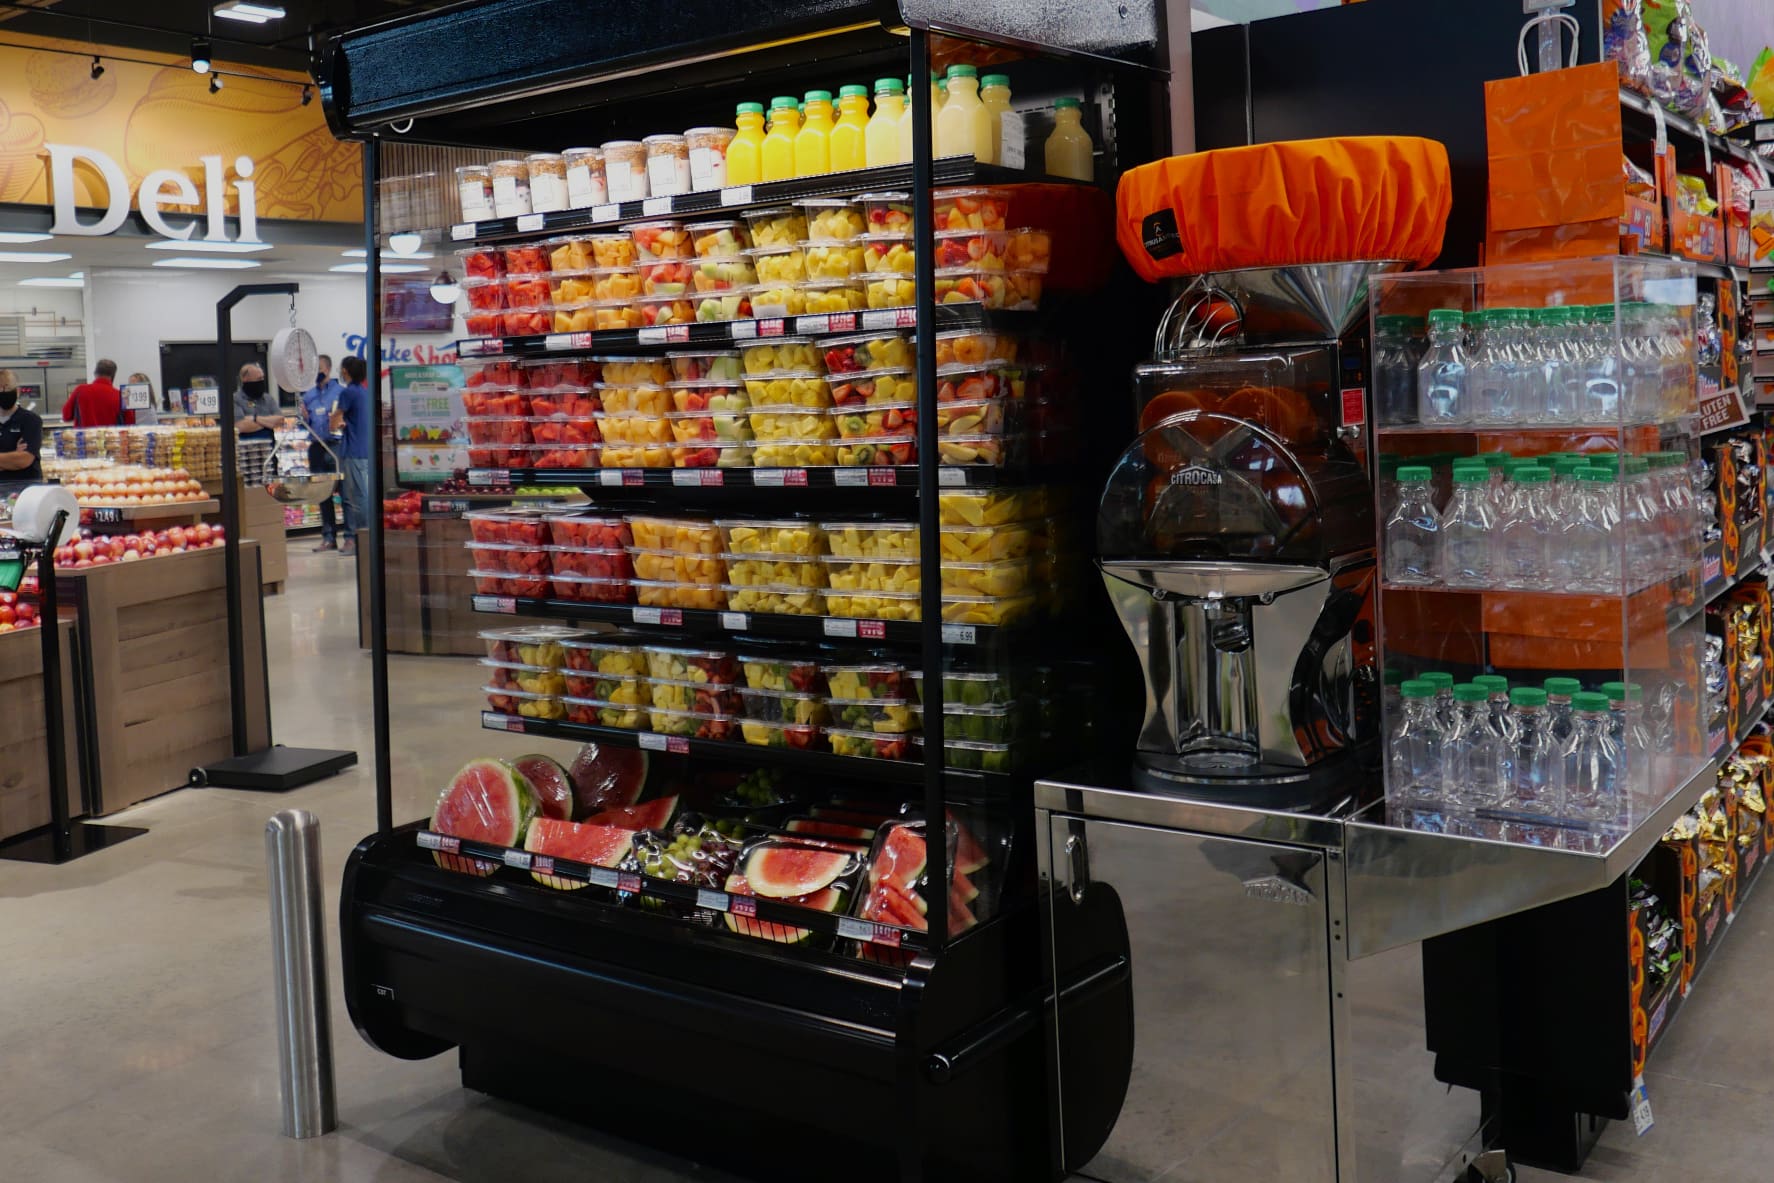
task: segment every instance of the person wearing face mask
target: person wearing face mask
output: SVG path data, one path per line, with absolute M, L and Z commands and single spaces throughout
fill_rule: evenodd
M 270 390 L 263 370 L 258 364 L 250 362 L 240 367 L 239 384 L 233 398 L 235 423 L 242 443 L 261 441 L 266 445 L 261 456 L 255 455 L 256 449 L 241 457 L 240 471 L 247 484 L 260 484 L 269 476 L 275 461 L 275 431 L 284 424 L 284 418 L 278 412 L 278 396 Z
M 340 369 L 345 382 L 339 393 L 330 421 L 330 427 L 341 435 L 344 482 L 345 533 L 339 544 L 338 553 L 343 556 L 354 556 L 357 531 L 367 525 L 370 500 L 372 443 L 369 400 L 372 396 L 367 390 L 367 365 L 361 357 L 348 356 L 343 359 Z
M 338 381 L 331 377 L 332 359 L 325 354 L 318 357 L 318 375 L 314 386 L 302 394 L 303 418 L 311 439 L 308 449 L 308 470 L 312 475 L 339 471 L 334 460 L 342 444 L 341 436 L 332 430 L 330 423 L 332 413 L 336 408 L 342 387 Z M 314 549 L 320 551 L 336 549 L 337 525 L 333 498 L 329 495 L 320 505 L 322 540 Z
M 18 380 L 10 369 L 0 369 L 0 482 L 40 483 L 44 480 L 40 459 L 42 436 L 42 420 L 36 413 L 19 403 Z

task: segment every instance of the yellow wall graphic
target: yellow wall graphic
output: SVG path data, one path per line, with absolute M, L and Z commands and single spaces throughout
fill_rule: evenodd
M 299 86 L 230 76 L 219 93 L 209 94 L 209 79 L 192 71 L 185 59 L 130 50 L 128 56 L 164 62 L 156 66 L 107 59 L 98 48 L 106 70 L 97 80 L 90 77 L 90 57 L 46 51 L 53 47 L 90 55 L 88 44 L 6 33 L 9 44 L 0 46 L 0 203 L 50 205 L 46 142 L 94 148 L 115 160 L 129 178 L 132 196 L 144 176 L 157 169 L 179 169 L 202 190 L 204 155 L 220 155 L 229 174 L 238 155 L 254 159 L 259 219 L 359 222 L 362 216 L 361 156 L 358 145 L 337 142 L 326 127 L 319 99 L 304 108 Z M 77 205 L 88 207 L 106 204 L 98 174 L 83 166 L 76 169 Z M 254 71 L 300 84 L 306 79 L 295 72 Z M 227 210 L 235 213 L 235 194 L 228 185 Z

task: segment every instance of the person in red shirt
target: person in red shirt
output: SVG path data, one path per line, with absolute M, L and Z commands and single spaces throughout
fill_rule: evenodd
M 121 394 L 114 382 L 117 368 L 115 362 L 108 359 L 102 359 L 95 364 L 93 381 L 76 386 L 63 407 L 63 418 L 74 428 L 90 428 L 118 426 L 128 422 L 122 407 Z

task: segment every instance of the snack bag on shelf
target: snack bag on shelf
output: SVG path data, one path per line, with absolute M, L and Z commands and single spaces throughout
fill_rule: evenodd
M 1603 0 L 1603 58 L 1619 63 L 1621 84 L 1639 92 L 1649 94 L 1651 55 L 1645 22 L 1644 0 Z

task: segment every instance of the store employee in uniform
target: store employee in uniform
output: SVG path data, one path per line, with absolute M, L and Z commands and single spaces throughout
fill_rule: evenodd
M 312 439 L 308 448 L 308 470 L 312 475 L 338 471 L 334 459 L 342 444 L 342 437 L 331 429 L 330 420 L 343 386 L 331 377 L 332 358 L 321 354 L 318 358 L 318 375 L 314 386 L 302 394 L 303 416 Z M 322 540 L 315 548 L 316 552 L 336 549 L 337 528 L 333 496 L 329 495 L 320 505 Z
M 40 459 L 42 436 L 42 420 L 36 413 L 19 404 L 18 380 L 12 370 L 0 369 L 0 482 L 40 483 L 44 480 Z
M 250 362 L 240 368 L 238 387 L 233 397 L 234 417 L 240 442 L 263 441 L 267 444 L 261 464 L 250 462 L 243 458 L 240 471 L 247 484 L 261 484 L 275 468 L 275 432 L 284 425 L 284 419 L 278 412 L 278 397 L 270 389 L 263 370 L 258 364 Z

